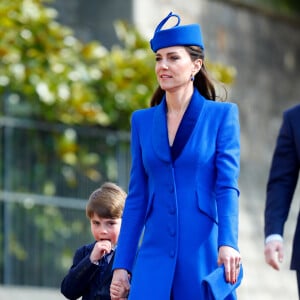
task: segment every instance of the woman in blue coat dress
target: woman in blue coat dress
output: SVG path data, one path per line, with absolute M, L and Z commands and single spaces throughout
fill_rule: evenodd
M 240 254 L 238 248 L 238 200 L 239 196 L 238 183 L 240 153 L 238 108 L 234 103 L 216 102 L 216 92 L 204 66 L 203 43 L 199 24 L 180 25 L 180 16 L 170 13 L 157 27 L 151 42 L 151 47 L 156 56 L 156 65 L 155 70 L 159 86 L 152 99 L 151 108 L 139 110 L 133 113 L 131 127 L 131 140 L 132 164 L 129 191 L 125 206 L 121 230 L 113 268 L 114 274 L 110 290 L 112 299 L 118 299 L 122 297 L 117 288 L 121 286 L 129 288 L 128 273 L 132 276 L 129 299 L 134 300 L 178 300 L 235 299 L 235 288 L 240 282 Z M 163 29 L 166 22 L 173 17 L 177 18 L 177 23 L 174 27 Z M 213 276 L 214 272 L 222 268 L 221 279 Z M 209 275 L 219 288 L 214 291 L 214 283 L 208 281 Z M 207 289 L 207 281 L 212 290 Z

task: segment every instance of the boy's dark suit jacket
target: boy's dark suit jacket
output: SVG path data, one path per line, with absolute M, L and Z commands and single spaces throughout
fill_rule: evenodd
M 110 295 L 110 286 L 112 279 L 112 265 L 114 257 L 114 253 L 103 275 L 101 275 L 101 267 L 97 265 L 90 262 L 90 254 L 96 242 L 88 245 L 83 246 L 77 250 L 74 256 L 73 260 L 73 264 L 70 269 L 68 273 L 63 280 L 61 284 L 61 292 L 66 298 L 74 300 L 82 297 L 82 300 L 111 300 Z M 101 259 L 100 264 L 101 266 Z
M 289 211 L 298 179 L 300 166 L 300 104 L 284 112 L 282 125 L 279 133 L 271 167 L 269 179 L 267 186 L 267 195 L 265 213 L 265 235 L 266 237 L 271 234 L 279 234 L 283 236 L 284 228 L 284 224 L 287 219 Z M 291 264 L 291 268 L 300 272 L 300 215 L 298 212 L 298 219 L 293 244 Z

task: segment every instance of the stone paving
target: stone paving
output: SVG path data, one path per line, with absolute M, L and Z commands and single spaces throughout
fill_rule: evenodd
M 15 299 L 24 300 L 61 300 L 66 299 L 60 294 L 59 290 L 54 289 L 42 288 L 23 287 L 9 286 L 0 286 L 0 300 L 11 300 Z

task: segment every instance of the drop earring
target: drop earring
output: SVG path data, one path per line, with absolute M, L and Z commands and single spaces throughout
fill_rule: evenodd
M 191 74 L 191 76 L 190 80 L 193 81 L 194 81 L 194 77 L 195 78 L 193 74 Z

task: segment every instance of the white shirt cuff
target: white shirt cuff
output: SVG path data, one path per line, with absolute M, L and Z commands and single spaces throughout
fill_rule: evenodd
M 267 237 L 265 240 L 265 244 L 271 241 L 279 241 L 283 242 L 283 237 L 279 234 L 272 234 L 268 236 Z

